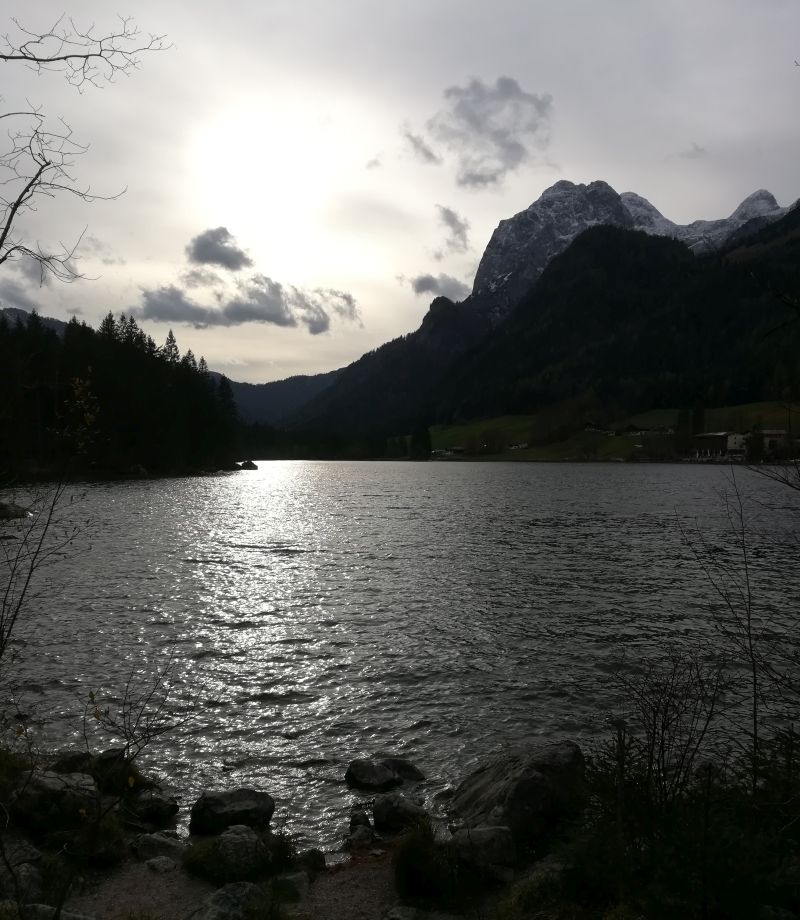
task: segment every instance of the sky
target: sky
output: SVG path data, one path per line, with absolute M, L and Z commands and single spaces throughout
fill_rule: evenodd
M 619 192 L 635 190 L 677 223 L 728 216 L 748 193 L 767 187 L 784 206 L 800 196 L 800 0 L 410 0 L 391 4 L 365 0 L 235 0 L 223 5 L 181 0 L 131 0 L 116 10 L 105 0 L 38 0 L 35 4 L 6 0 L 0 18 L 0 35 L 19 36 L 13 18 L 30 31 L 48 30 L 64 12 L 80 29 L 94 25 L 98 36 L 119 27 L 118 15 L 131 17 L 144 34 L 164 35 L 165 50 L 140 54 L 140 67 L 108 85 L 75 90 L 58 73 L 35 74 L 19 63 L 0 62 L 1 113 L 37 106 L 52 126 L 61 118 L 87 150 L 74 158 L 74 181 L 97 197 L 90 202 L 64 192 L 42 199 L 14 225 L 23 239 L 51 247 L 76 245 L 78 279 L 69 284 L 40 278 L 24 260 L 0 266 L 0 303 L 95 325 L 108 311 L 129 313 L 160 344 L 171 327 L 179 343 L 234 380 L 262 382 L 342 367 L 383 342 L 416 329 L 437 293 L 461 300 L 469 292 L 481 254 L 498 222 L 524 209 L 555 181 L 606 181 Z

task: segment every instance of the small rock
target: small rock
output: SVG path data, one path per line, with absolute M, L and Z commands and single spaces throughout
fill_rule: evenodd
M 191 833 L 202 834 L 216 834 L 233 825 L 244 825 L 256 827 L 264 827 L 268 825 L 274 811 L 274 800 L 266 793 L 247 787 L 218 792 L 204 792 L 192 808 L 189 828 Z
M 316 848 L 312 848 L 299 854 L 296 860 L 297 865 L 301 866 L 309 875 L 312 880 L 318 875 L 326 872 L 326 860 L 323 852 Z
M 357 825 L 345 840 L 345 848 L 352 850 L 364 849 L 370 847 L 373 843 L 374 839 L 374 835 L 371 827 L 360 825 Z
M 352 834 L 357 827 L 365 827 L 371 829 L 372 826 L 368 815 L 364 807 L 359 805 L 354 807 L 351 811 L 349 822 L 349 832 Z
M 428 816 L 425 809 L 411 801 L 401 794 L 396 792 L 376 796 L 373 808 L 373 817 L 375 829 L 379 831 L 396 832 L 413 825 Z
M 141 821 L 156 827 L 160 827 L 169 823 L 179 810 L 177 799 L 173 796 L 169 796 L 156 789 L 146 789 L 124 803 L 126 811 Z
M 162 833 L 140 834 L 132 842 L 132 850 L 139 860 L 148 861 L 158 857 L 168 857 L 174 860 L 179 860 L 186 849 L 179 839 Z
M 147 860 L 145 864 L 147 868 L 157 874 L 166 874 L 175 871 L 177 864 L 174 860 L 166 856 L 159 856 Z
M 246 460 L 241 463 L 239 467 L 242 470 L 247 470 L 249 471 L 258 470 L 257 465 L 251 460 Z

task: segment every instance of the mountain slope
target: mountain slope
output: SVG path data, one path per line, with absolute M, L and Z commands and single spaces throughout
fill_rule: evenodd
M 630 411 L 666 405 L 688 405 L 700 398 L 714 404 L 733 404 L 761 398 L 778 399 L 800 392 L 800 372 L 795 357 L 800 338 L 796 316 L 772 291 L 798 291 L 797 266 L 800 262 L 800 210 L 795 210 L 753 237 L 719 255 L 696 258 L 677 240 L 609 227 L 589 229 L 550 263 L 531 294 L 481 346 L 458 362 L 440 386 L 437 403 L 438 416 L 445 419 L 528 411 L 590 392 L 605 406 L 615 405 Z
M 455 403 L 452 395 L 442 403 L 434 393 L 458 359 L 480 343 L 493 330 L 501 329 L 507 318 L 535 286 L 539 277 L 555 257 L 565 252 L 580 234 L 593 227 L 613 227 L 626 230 L 641 230 L 652 236 L 675 237 L 699 253 L 732 237 L 778 219 L 784 212 L 768 192 L 759 191 L 750 196 L 727 218 L 717 221 L 698 221 L 683 227 L 668 220 L 645 199 L 632 193 L 619 194 L 602 180 L 584 186 L 561 180 L 523 211 L 499 224 L 491 238 L 478 267 L 472 294 L 459 305 L 438 297 L 416 332 L 390 342 L 344 369 L 329 388 L 308 402 L 291 420 L 292 426 L 322 430 L 363 432 L 378 429 L 396 433 L 408 430 L 421 418 L 429 418 L 437 411 L 451 412 Z M 492 380 L 486 380 L 487 394 L 493 390 Z M 475 381 L 466 381 L 468 391 Z

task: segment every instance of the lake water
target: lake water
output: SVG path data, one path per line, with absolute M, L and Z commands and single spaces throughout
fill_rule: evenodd
M 710 610 L 717 600 L 685 537 L 723 559 L 736 561 L 721 491 L 731 487 L 727 468 L 694 465 L 271 462 L 257 470 L 204 478 L 93 484 L 73 490 L 82 496 L 67 514 L 87 528 L 45 574 L 17 634 L 23 707 L 38 707 L 43 745 L 79 744 L 82 708 L 90 690 L 119 691 L 132 671 L 137 685 L 174 650 L 176 703 L 197 697 L 195 717 L 150 747 L 145 760 L 181 792 L 187 807 L 201 788 L 254 784 L 272 793 L 291 830 L 331 850 L 339 844 L 353 796 L 342 783 L 346 765 L 353 757 L 384 753 L 410 757 L 430 778 L 420 791 L 430 800 L 489 752 L 535 736 L 597 739 L 615 702 L 610 673 L 623 650 L 629 659 L 663 649 L 668 641 L 716 641 Z M 752 570 L 760 608 L 777 627 L 794 614 L 797 519 L 790 491 L 770 489 L 764 479 L 740 469 L 736 476 L 747 502 Z

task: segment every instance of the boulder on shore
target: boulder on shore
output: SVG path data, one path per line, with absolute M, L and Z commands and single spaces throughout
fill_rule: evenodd
M 427 818 L 427 811 L 401 794 L 396 792 L 376 796 L 373 808 L 373 818 L 375 829 L 383 832 L 396 833 Z
M 560 821 L 578 812 L 585 801 L 584 757 L 578 745 L 568 740 L 534 745 L 504 753 L 489 760 L 462 781 L 454 793 L 450 807 L 455 818 L 468 827 L 509 827 L 516 845 L 532 844 L 540 839 Z
M 273 798 L 268 794 L 248 787 L 240 787 L 229 791 L 204 792 L 191 809 L 189 831 L 194 834 L 217 834 L 234 825 L 245 825 L 253 827 L 266 827 L 271 819 L 275 805 Z

